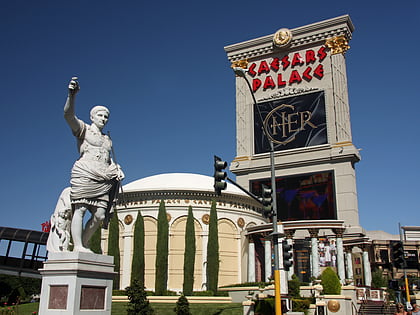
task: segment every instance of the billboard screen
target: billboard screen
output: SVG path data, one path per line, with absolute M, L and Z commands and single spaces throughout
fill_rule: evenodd
M 337 219 L 334 185 L 334 171 L 326 171 L 322 172 L 276 178 L 276 191 L 278 215 L 278 219 L 283 221 L 304 220 L 314 220 Z M 257 196 L 261 196 L 261 188 L 263 184 L 271 188 L 271 179 L 260 179 L 250 181 L 251 192 Z
M 270 146 L 269 139 L 273 142 L 275 151 L 325 144 L 327 143 L 327 132 L 324 91 L 320 91 L 307 94 L 294 96 L 256 104 L 254 107 L 254 150 L 255 154 L 270 152 Z

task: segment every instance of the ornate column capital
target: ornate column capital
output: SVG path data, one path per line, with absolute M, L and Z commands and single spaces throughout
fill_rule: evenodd
M 315 228 L 309 228 L 308 230 L 311 238 L 318 238 L 319 229 Z
M 343 36 L 337 36 L 330 38 L 326 39 L 325 44 L 330 50 L 331 48 L 331 53 L 332 55 L 337 54 L 344 53 L 351 47 L 348 45 L 348 41 L 345 36 L 341 35 Z
M 368 244 L 361 244 L 357 246 L 362 249 L 363 252 L 367 252 L 369 249 L 369 248 Z
M 336 228 L 332 229 L 333 231 L 336 235 L 336 237 L 341 238 L 343 238 L 343 235 L 345 231 L 345 228 Z
M 287 229 L 289 230 L 285 230 L 284 232 L 287 239 L 293 239 L 293 237 L 295 233 L 296 230 L 292 229 Z
M 352 253 L 353 246 L 351 245 L 347 245 L 349 246 L 344 246 L 344 251 L 347 253 Z

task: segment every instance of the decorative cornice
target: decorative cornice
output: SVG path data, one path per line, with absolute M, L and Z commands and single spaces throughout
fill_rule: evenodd
M 339 36 L 343 36 L 348 41 L 350 41 L 354 27 L 348 15 L 344 15 L 339 17 L 300 27 L 290 30 L 292 32 L 293 38 L 288 49 L 292 50 L 300 47 L 324 43 L 326 39 Z M 231 63 L 237 60 L 256 58 L 260 56 L 270 54 L 280 51 L 282 50 L 273 44 L 273 38 L 274 34 L 269 35 L 236 44 L 230 45 L 225 47 L 225 50 Z
M 118 205 L 119 209 L 134 208 L 144 205 L 158 204 L 162 200 L 168 200 L 177 203 L 191 203 L 193 206 L 195 201 L 199 201 L 194 204 L 208 203 L 209 205 L 214 200 L 219 203 L 226 204 L 226 207 L 230 207 L 234 210 L 245 211 L 251 211 L 260 214 L 262 213 L 262 205 L 250 197 L 227 193 L 223 193 L 220 197 L 211 192 L 189 191 L 145 191 L 143 192 L 125 192 L 124 197 L 119 200 Z

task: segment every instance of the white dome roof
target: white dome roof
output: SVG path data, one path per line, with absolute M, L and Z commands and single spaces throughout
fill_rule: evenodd
M 165 174 L 160 174 L 140 179 L 127 184 L 123 186 L 124 192 L 147 191 L 181 190 L 188 191 L 203 191 L 214 192 L 214 178 L 209 176 L 189 173 L 169 173 Z M 233 194 L 246 195 L 241 189 L 228 182 L 227 187 L 222 193 L 224 192 Z

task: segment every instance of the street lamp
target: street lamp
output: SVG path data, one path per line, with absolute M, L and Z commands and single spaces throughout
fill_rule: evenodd
M 271 138 L 267 134 L 265 129 L 263 127 L 263 131 L 267 138 L 269 142 L 270 146 L 270 155 L 271 177 L 271 183 L 273 203 L 273 214 L 272 219 L 273 231 L 271 234 L 273 242 L 274 260 L 274 273 L 275 295 L 275 309 L 276 315 L 282 315 L 281 306 L 281 298 L 280 281 L 279 258 L 279 249 L 278 240 L 281 233 L 278 232 L 277 217 L 277 207 L 276 184 L 275 173 L 274 150 L 274 144 Z M 233 70 L 236 75 L 245 79 L 252 96 L 254 105 L 254 108 L 256 108 L 257 104 L 254 93 L 252 89 L 251 85 L 246 75 L 248 70 L 240 67 L 233 67 Z

